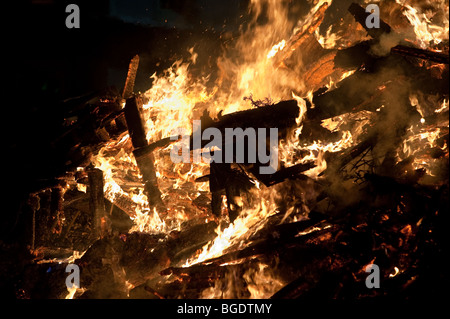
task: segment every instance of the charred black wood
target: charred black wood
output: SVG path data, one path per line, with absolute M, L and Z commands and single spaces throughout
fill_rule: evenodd
M 111 222 L 105 208 L 105 200 L 103 190 L 104 183 L 103 176 L 103 172 L 99 169 L 96 168 L 88 170 L 89 188 L 88 186 L 89 194 L 89 204 L 92 216 L 94 233 L 94 238 L 103 238 L 111 233 Z
M 313 211 L 308 214 L 308 218 L 300 221 L 294 222 L 283 222 L 284 217 L 284 213 L 271 216 L 266 220 L 266 223 L 263 228 L 253 235 L 249 237 L 248 241 L 257 241 L 262 239 L 266 239 L 283 237 L 285 238 L 294 237 L 300 233 L 308 229 L 312 229 L 313 226 L 318 226 L 326 220 L 326 216 L 322 214 Z
M 117 236 L 109 235 L 94 242 L 80 259 L 76 260 L 76 264 L 80 267 L 82 281 L 87 290 L 79 299 L 121 299 L 126 298 L 125 284 L 122 272 L 117 270 L 121 268 L 120 261 L 120 257 L 124 251 L 124 242 Z
M 359 68 L 364 65 L 365 69 L 371 69 L 375 61 L 375 57 L 369 53 L 374 41 L 370 40 L 371 41 L 363 41 L 353 46 L 339 50 L 337 52 L 335 57 L 334 62 L 336 66 L 345 69 L 355 69 Z
M 64 203 L 64 191 L 62 187 L 56 187 L 52 189 L 51 194 L 51 214 L 52 224 L 50 229 L 52 233 L 55 233 L 60 234 L 62 229 L 62 219 L 64 216 L 63 201 Z
M 124 109 L 120 109 L 110 113 L 108 116 L 101 120 L 100 125 L 101 126 L 106 126 L 110 123 L 117 120 L 119 117 L 123 117 L 124 115 Z M 117 131 L 124 131 L 126 130 L 126 126 L 123 128 L 116 128 Z
M 241 186 L 234 182 L 230 182 L 227 186 L 225 191 L 227 199 L 227 205 L 230 222 L 233 222 L 239 215 L 242 210 L 242 203 L 237 200 L 242 195 L 241 192 Z
M 255 261 L 249 261 L 244 264 L 234 265 L 224 265 L 220 266 L 214 265 L 205 265 L 186 267 L 171 267 L 160 273 L 165 276 L 169 275 L 173 278 L 177 278 L 177 280 L 173 281 L 168 284 L 161 286 L 156 283 L 154 285 L 160 294 L 164 295 L 167 298 L 201 298 L 203 290 L 210 288 L 215 282 L 215 288 L 220 290 L 220 285 L 224 290 L 229 288 L 237 291 L 222 291 L 229 296 L 231 295 L 242 298 L 248 298 L 249 294 L 246 288 L 246 284 L 243 280 L 232 284 L 232 287 L 230 287 L 227 276 L 233 274 L 237 277 L 241 277 L 247 271 L 245 270 L 255 265 Z M 216 283 L 221 281 L 225 281 L 218 285 Z
M 137 149 L 148 146 L 146 135 L 145 128 L 141 115 L 142 100 L 138 97 L 132 97 L 127 99 L 124 111 L 125 116 L 129 132 L 133 147 Z
M 251 128 L 258 132 L 257 128 L 277 128 L 279 133 L 296 126 L 296 119 L 299 114 L 299 108 L 295 100 L 284 101 L 277 104 L 220 116 L 218 121 L 214 122 L 207 114 L 203 114 L 202 127 L 191 136 L 191 150 L 202 147 L 211 142 L 203 139 L 199 145 L 193 143 L 194 135 L 201 136 L 203 131 L 208 128 L 216 128 L 222 132 L 222 144 L 231 142 L 225 140 L 225 130 L 238 128 L 244 130 Z M 230 164 L 225 164 L 225 152 L 221 151 L 217 155 L 222 159 L 220 163 L 211 162 L 211 172 L 209 176 L 210 188 L 212 194 L 212 211 L 214 215 L 221 216 L 221 210 L 222 196 L 227 195 L 228 214 L 232 222 L 238 216 L 241 209 L 241 205 L 236 199 L 240 197 L 242 193 L 252 187 L 247 176 L 236 170 L 232 170 Z M 287 172 L 279 173 L 279 174 L 271 180 L 266 179 L 268 183 L 274 184 L 284 179 Z M 253 170 L 257 172 L 260 163 L 256 163 Z M 234 140 L 231 145 L 226 144 L 225 147 L 234 147 Z M 236 154 L 233 153 L 235 159 Z
M 238 199 L 251 188 L 254 186 L 250 181 L 247 175 L 240 171 L 231 168 L 231 164 L 223 163 L 216 163 L 212 162 L 210 165 L 210 175 L 209 173 L 210 190 L 212 194 L 211 206 L 213 214 L 218 217 L 221 215 L 222 200 L 222 196 L 225 195 L 227 199 L 228 213 L 232 223 L 238 216 L 242 208 L 242 204 Z
M 138 97 L 132 97 L 127 100 L 125 107 L 125 116 L 132 143 L 134 149 L 133 153 L 135 157 L 138 166 L 142 174 L 145 187 L 145 191 L 148 198 L 149 204 L 152 207 L 158 207 L 161 211 L 165 210 L 161 197 L 161 193 L 158 187 L 157 179 L 154 164 L 154 155 L 148 151 L 148 144 L 146 136 L 145 127 L 141 115 L 142 100 Z
M 146 285 L 145 285 L 144 289 L 146 289 L 144 290 L 150 293 L 156 297 L 158 298 L 156 299 L 165 299 L 162 295 L 152 288 Z
M 214 216 L 219 217 L 221 216 L 222 210 L 223 197 L 224 193 L 223 191 L 212 191 L 211 194 L 211 211 Z
M 218 120 L 211 123 L 207 123 L 198 130 L 194 132 L 190 139 L 191 150 L 194 150 L 200 147 L 203 147 L 212 141 L 210 140 L 202 140 L 200 145 L 194 145 L 193 138 L 196 134 L 201 137 L 204 130 L 208 128 L 216 128 L 220 130 L 224 139 L 225 135 L 225 128 L 234 129 L 239 128 L 244 130 L 248 128 L 252 128 L 256 130 L 259 128 L 278 128 L 279 133 L 282 131 L 296 126 L 296 119 L 299 115 L 300 110 L 295 100 L 289 100 L 287 101 L 282 101 L 276 104 L 233 113 L 219 116 Z
M 267 186 L 272 186 L 276 184 L 280 183 L 287 179 L 294 179 L 300 177 L 301 173 L 306 171 L 315 167 L 317 165 L 312 161 L 304 163 L 298 164 L 293 166 L 279 169 L 279 170 L 272 174 L 264 174 L 266 175 L 259 174 L 255 171 L 253 172 L 257 178 Z
M 430 115 L 425 117 L 425 123 L 429 125 L 434 125 L 438 126 L 442 123 L 446 123 L 444 122 L 448 121 L 449 116 L 449 112 L 448 110 L 443 112 L 438 113 L 434 113 Z
M 312 120 L 305 119 L 302 123 L 303 127 L 299 138 L 302 143 L 313 142 L 318 140 L 330 143 L 339 140 L 341 137 L 339 132 L 332 132 L 322 126 L 320 121 Z
M 444 53 L 428 50 L 400 45 L 398 45 L 392 48 L 391 47 L 391 52 L 397 54 L 405 56 L 409 56 L 418 58 L 442 64 L 449 64 L 449 55 Z
M 154 164 L 154 157 L 153 153 L 144 152 L 144 154 L 141 154 L 139 149 L 133 151 L 137 164 L 143 176 L 143 179 L 145 191 L 148 198 L 149 204 L 152 207 L 159 207 L 161 212 L 165 210 L 161 197 L 161 193 L 159 189 Z
M 382 35 L 391 33 L 392 29 L 387 23 L 380 19 L 380 26 L 376 28 L 369 28 L 366 22 L 367 18 L 373 13 L 368 12 L 362 7 L 356 3 L 352 3 L 348 9 L 349 12 L 353 15 L 355 19 L 367 32 L 372 38 L 377 39 Z
M 220 269 L 220 265 L 211 264 L 209 265 L 195 265 L 188 267 L 170 267 L 163 270 L 159 273 L 160 275 L 165 276 L 172 275 L 172 274 L 180 277 L 187 276 L 193 277 L 195 276 L 199 276 L 212 277 L 214 273 L 215 272 Z
M 315 284 L 307 280 L 302 276 L 291 282 L 284 287 L 272 296 L 271 295 L 271 299 L 296 299 L 303 295 L 305 293 L 309 291 L 314 285 Z
M 333 117 L 347 113 L 365 110 L 370 111 L 374 111 L 386 102 L 383 94 L 385 90 L 384 85 L 392 81 L 392 74 L 382 74 L 376 77 L 367 72 L 358 70 L 354 74 L 340 82 L 338 88 L 321 94 L 315 94 L 313 98 L 314 109 L 311 104 L 307 111 L 306 118 L 306 123 L 313 121 L 318 121 Z M 396 62 L 387 61 L 389 65 Z M 379 63 L 380 67 L 386 63 Z M 360 83 L 364 83 L 363 87 Z
M 288 299 L 311 300 L 333 300 L 340 294 L 343 286 L 346 285 L 357 286 L 351 272 L 347 269 L 346 264 L 352 264 L 351 259 L 346 258 L 342 265 L 337 266 L 336 269 L 329 270 L 329 260 L 320 260 L 315 262 L 315 269 L 308 269 L 308 273 L 303 275 L 291 282 L 273 295 L 270 299 Z M 354 282 L 347 282 L 350 280 Z
M 341 170 L 350 162 L 362 154 L 369 149 L 375 147 L 379 139 L 378 133 L 371 133 L 373 134 L 368 134 L 368 136 L 358 144 L 348 150 L 344 150 L 340 152 L 333 153 L 329 153 L 325 154 L 325 156 L 327 163 L 330 163 L 325 171 L 319 174 L 319 176 L 323 176 L 332 175 Z

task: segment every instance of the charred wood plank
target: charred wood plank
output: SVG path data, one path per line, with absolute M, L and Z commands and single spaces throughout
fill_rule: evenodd
M 152 207 L 157 207 L 161 208 L 161 211 L 164 211 L 161 197 L 161 193 L 158 187 L 157 179 L 154 164 L 154 157 L 152 153 L 148 151 L 148 144 L 144 124 L 141 115 L 142 100 L 138 97 L 132 97 L 127 100 L 125 107 L 125 117 L 134 149 L 133 153 L 140 171 L 143 176 L 143 180 L 145 187 L 145 191 L 148 198 L 149 204 Z
M 272 174 L 264 174 L 266 175 L 257 174 L 257 172 L 253 172 L 257 178 L 267 186 L 272 186 L 276 184 L 280 183 L 287 179 L 294 179 L 300 176 L 302 172 L 306 171 L 315 167 L 317 165 L 313 161 L 309 161 L 309 162 L 297 164 L 287 168 L 283 168 Z
M 399 74 L 393 79 L 392 75 L 384 74 L 380 75 L 374 79 L 373 74 L 358 70 L 352 75 L 341 81 L 336 89 L 322 93 L 319 91 L 314 95 L 313 100 L 314 108 L 310 106 L 306 114 L 306 121 L 315 121 L 322 120 L 351 112 L 356 112 L 365 110 L 373 112 L 382 105 L 388 107 L 393 104 L 387 97 L 390 90 L 398 90 L 399 82 L 407 86 L 409 80 L 403 75 Z M 364 82 L 364 86 L 360 85 Z M 391 66 L 391 63 L 386 64 Z
M 250 128 L 257 130 L 257 128 L 278 128 L 279 132 L 296 126 L 296 119 L 299 115 L 300 110 L 295 100 L 287 100 L 271 105 L 227 114 L 219 117 L 218 121 L 213 121 L 204 125 L 202 120 L 202 126 L 198 130 L 194 131 L 190 138 L 191 151 L 205 146 L 212 141 L 202 139 L 201 145 L 194 145 L 193 140 L 194 136 L 200 136 L 206 128 L 218 128 L 222 134 L 223 139 L 225 137 L 225 128 L 242 128 L 243 130 Z
M 146 135 L 145 128 L 141 115 L 142 100 L 138 97 L 132 97 L 126 100 L 126 104 L 124 110 L 125 117 L 127 124 L 133 147 L 137 149 L 148 146 Z
M 93 223 L 94 235 L 97 238 L 103 238 L 111 233 L 111 222 L 109 217 L 106 212 L 105 206 L 103 188 L 104 186 L 103 173 L 99 168 L 96 168 L 88 170 L 89 190 L 89 204 L 92 216 Z
M 398 45 L 390 49 L 391 53 L 400 54 L 398 55 L 414 57 L 442 64 L 449 64 L 449 55 L 444 53 L 421 49 L 419 48 L 410 47 L 402 45 Z
M 138 166 L 143 176 L 144 188 L 146 194 L 148 198 L 149 204 L 152 207 L 159 207 L 164 212 L 163 203 L 161 197 L 161 193 L 158 186 L 155 167 L 154 164 L 155 159 L 153 153 L 144 152 L 143 155 L 138 148 L 133 152 Z

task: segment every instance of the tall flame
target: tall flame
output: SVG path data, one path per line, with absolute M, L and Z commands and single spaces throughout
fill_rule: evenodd
M 395 1 L 405 7 L 404 14 L 414 28 L 414 30 L 418 44 L 423 48 L 433 47 L 441 43 L 444 39 L 448 39 L 449 21 L 449 6 L 448 1 L 443 0 L 433 1 L 432 10 L 429 6 L 425 11 L 419 8 L 416 8 L 408 4 L 404 4 L 405 1 L 397 0 Z M 438 18 L 441 18 L 439 25 L 433 21 Z

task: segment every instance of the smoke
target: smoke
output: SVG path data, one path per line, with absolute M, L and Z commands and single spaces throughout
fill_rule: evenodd
M 395 47 L 396 46 L 401 43 L 405 36 L 392 32 L 388 34 L 382 34 L 376 44 L 372 45 L 369 52 L 370 53 L 376 56 L 382 57 L 384 56 L 388 56 L 390 53 L 391 48 Z

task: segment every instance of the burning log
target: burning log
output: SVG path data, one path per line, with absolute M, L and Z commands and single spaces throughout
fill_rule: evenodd
M 138 166 L 143 176 L 146 194 L 148 198 L 150 207 L 158 207 L 164 212 L 163 203 L 161 197 L 161 193 L 158 187 L 156 173 L 154 165 L 154 157 L 150 148 L 149 151 L 144 125 L 141 117 L 140 110 L 142 102 L 140 98 L 136 97 L 128 98 L 125 107 L 125 116 L 128 128 L 134 149 L 133 153 L 135 157 Z
M 127 99 L 124 111 L 125 116 L 130 136 L 134 149 L 139 149 L 148 145 L 144 124 L 141 115 L 142 100 L 138 97 L 132 97 Z
M 219 266 L 214 264 L 206 265 L 195 265 L 188 267 L 170 267 L 160 272 L 160 275 L 165 276 L 170 276 L 178 279 L 170 283 L 162 285 L 157 283 L 154 285 L 157 287 L 158 293 L 163 295 L 167 298 L 177 298 L 181 297 L 186 298 L 201 298 L 204 290 L 211 288 L 212 283 L 215 283 L 222 280 L 227 281 L 228 275 L 231 273 L 237 276 L 244 274 L 247 267 L 251 267 L 257 264 L 257 260 L 250 260 L 244 264 L 232 265 L 225 265 Z M 240 283 L 242 289 L 241 293 L 245 293 L 245 282 Z M 244 298 L 246 296 L 240 296 Z
M 358 144 L 353 147 L 349 150 L 345 150 L 341 152 L 338 156 L 334 155 L 330 155 L 336 157 L 336 162 L 331 162 L 333 163 L 332 168 L 328 168 L 321 174 L 324 174 L 329 171 L 333 169 L 341 169 L 347 164 L 357 157 L 363 153 L 368 149 L 375 147 L 375 146 L 379 139 L 379 135 L 375 133 L 370 135 L 365 139 Z

